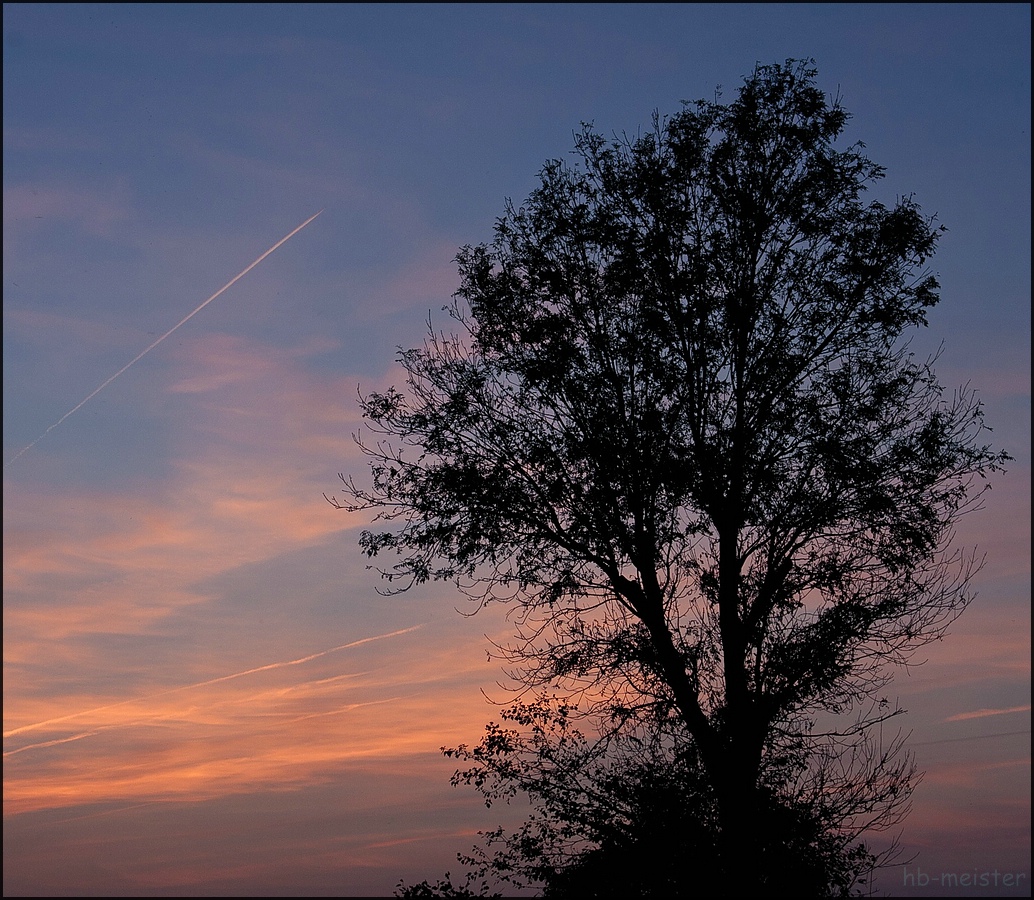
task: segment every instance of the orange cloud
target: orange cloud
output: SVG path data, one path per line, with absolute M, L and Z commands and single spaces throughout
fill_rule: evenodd
M 438 660 L 428 653 L 428 644 L 411 628 L 392 635 L 382 635 L 421 653 L 422 666 L 381 666 L 380 670 L 343 673 L 337 670 L 347 660 L 330 650 L 142 698 L 74 712 L 9 731 L 4 740 L 28 738 L 26 743 L 5 752 L 5 814 L 64 806 L 117 801 L 200 800 L 260 789 L 286 790 L 328 779 L 344 764 L 354 760 L 398 772 L 401 757 L 431 753 L 443 743 L 469 740 L 479 732 L 485 708 L 472 684 L 485 677 L 484 667 L 470 666 L 471 646 L 467 645 L 467 679 L 455 668 L 456 641 L 442 642 L 451 648 Z M 373 639 L 352 642 L 346 649 L 366 651 L 369 662 Z M 295 673 L 304 670 L 307 676 L 299 681 Z
M 243 620 L 221 640 L 207 637 L 213 622 L 233 622 L 232 611 L 220 613 L 229 584 L 246 591 L 254 570 L 293 553 L 308 552 L 366 519 L 333 509 L 321 495 L 334 489 L 337 469 L 360 459 L 350 435 L 360 421 L 352 403 L 356 381 L 307 371 L 308 358 L 328 348 L 325 341 L 283 351 L 225 335 L 208 335 L 177 344 L 182 375 L 172 383 L 168 415 L 182 424 L 167 450 L 172 461 L 162 478 L 130 479 L 110 490 L 47 487 L 9 479 L 5 492 L 5 703 L 5 814 L 115 802 L 132 805 L 171 800 L 202 800 L 256 790 L 292 790 L 332 778 L 349 761 L 390 768 L 399 757 L 435 753 L 441 744 L 477 739 L 485 706 L 476 686 L 496 674 L 486 663 L 481 638 L 446 636 L 436 624 L 430 637 L 410 633 L 425 614 L 409 614 L 407 625 L 376 628 L 378 605 L 335 622 L 332 639 L 296 656 L 264 654 L 235 634 L 260 627 Z M 283 630 L 269 646 L 314 646 L 308 632 Z M 316 570 L 293 590 L 336 581 L 341 573 Z M 450 612 L 446 615 L 458 633 L 464 621 Z M 175 406 L 176 398 L 188 396 L 189 410 Z

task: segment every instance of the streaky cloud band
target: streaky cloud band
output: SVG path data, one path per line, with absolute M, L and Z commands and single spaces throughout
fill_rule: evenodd
M 22 726 L 3 732 L 4 739 L 16 735 L 87 715 L 135 703 L 144 702 L 154 698 L 188 690 L 207 686 L 283 667 L 300 665 L 335 652 L 354 648 L 361 645 L 398 636 L 412 632 L 424 627 L 424 623 L 383 634 L 363 638 L 295 659 L 276 662 L 203 681 L 171 688 L 142 697 L 137 697 L 69 714 Z

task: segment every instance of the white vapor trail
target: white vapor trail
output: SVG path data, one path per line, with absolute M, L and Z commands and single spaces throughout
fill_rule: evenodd
M 319 216 L 325 210 L 320 210 L 276 243 L 227 283 L 182 319 L 174 326 L 159 337 L 133 359 L 105 381 L 34 440 L 3 465 L 5 469 L 36 444 L 51 431 L 57 427 L 133 365 L 224 292 L 292 237 Z
M 360 639 L 295 659 L 276 662 L 191 684 L 167 689 L 142 697 L 138 697 L 29 724 L 3 732 L 3 739 L 50 725 L 72 720 L 87 715 L 153 699 L 171 694 L 211 685 L 279 668 L 301 665 L 329 654 L 409 633 L 424 627 L 424 623 L 383 634 Z M 77 739 L 88 734 L 75 735 L 72 739 Z M 18 751 L 9 751 L 5 756 Z

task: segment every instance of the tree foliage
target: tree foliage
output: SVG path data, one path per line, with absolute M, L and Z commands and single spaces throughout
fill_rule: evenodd
M 371 461 L 372 482 L 364 486 L 345 476 L 345 509 L 374 510 L 381 525 L 360 537 L 367 555 L 393 560 L 382 572 L 393 591 L 433 579 L 455 581 L 477 601 L 513 605 L 515 640 L 501 649 L 518 684 L 535 693 L 549 687 L 595 718 L 599 730 L 586 747 L 608 748 L 625 777 L 612 788 L 685 824 L 688 809 L 704 823 L 679 851 L 709 858 L 718 885 L 735 875 L 738 890 L 772 891 L 770 874 L 822 847 L 852 852 L 839 840 L 902 815 L 914 775 L 909 759 L 879 746 L 879 724 L 899 711 L 881 696 L 893 668 L 943 632 L 968 604 L 977 558 L 953 547 L 953 528 L 1007 457 L 982 441 L 981 406 L 969 388 L 946 394 L 928 361 L 915 358 L 907 339 L 938 299 L 938 283 L 926 267 L 942 229 L 908 196 L 889 206 L 863 195 L 884 173 L 857 145 L 836 148 L 849 114 L 819 89 L 810 62 L 757 67 L 731 102 L 699 100 L 641 133 L 608 141 L 587 124 L 576 136 L 574 162 L 550 160 L 523 206 L 507 205 L 490 244 L 460 249 L 461 285 L 450 308 L 455 334 L 431 330 L 425 346 L 400 352 L 407 385 L 360 397 L 375 442 L 360 442 Z M 593 830 L 561 802 L 549 826 L 572 827 L 596 858 L 622 840 Z M 644 738 L 665 751 L 638 769 L 619 748 Z M 605 776 L 570 757 L 564 772 Z M 765 836 L 807 831 L 799 847 Z M 493 771 L 512 787 L 523 784 L 513 769 Z M 780 853 L 759 873 L 742 882 L 753 864 Z
M 512 725 L 489 724 L 479 745 L 446 750 L 446 755 L 463 760 L 469 766 L 456 772 L 452 783 L 474 785 L 490 804 L 524 794 L 533 799 L 533 813 L 513 835 L 500 828 L 483 835 L 486 843 L 461 859 L 468 867 L 468 885 L 480 877 L 482 886 L 502 882 L 521 888 L 539 884 L 545 897 L 669 897 L 692 893 L 708 896 L 741 895 L 745 886 L 766 896 L 848 896 L 852 888 L 865 883 L 878 859 L 840 826 L 843 821 L 835 799 L 778 791 L 770 770 L 751 824 L 758 833 L 757 856 L 749 861 L 750 874 L 725 872 L 711 864 L 722 848 L 716 797 L 693 745 L 684 739 L 681 729 L 658 727 L 658 722 L 642 722 L 638 728 L 604 729 L 605 737 L 590 740 L 576 725 L 577 712 L 563 703 L 541 697 L 533 702 L 518 702 L 502 714 Z M 446 897 L 458 889 L 448 881 L 439 885 Z

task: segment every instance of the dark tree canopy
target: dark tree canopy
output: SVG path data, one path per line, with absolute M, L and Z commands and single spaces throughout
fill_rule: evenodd
M 345 479 L 347 509 L 373 509 L 384 526 L 361 535 L 366 553 L 394 560 L 383 573 L 397 590 L 432 579 L 454 580 L 479 601 L 512 603 L 516 634 L 506 653 L 518 683 L 533 691 L 556 691 L 594 716 L 607 747 L 646 730 L 665 749 L 654 766 L 629 771 L 621 789 L 664 798 L 654 790 L 687 752 L 695 760 L 692 791 L 684 778 L 677 789 L 714 819 L 706 865 L 742 881 L 760 859 L 780 851 L 754 826 L 806 809 L 826 841 L 896 820 L 911 789 L 912 765 L 879 745 L 879 723 L 899 711 L 880 697 L 892 669 L 946 629 L 970 601 L 969 582 L 979 560 L 952 547 L 953 527 L 1007 457 L 982 442 L 981 406 L 969 388 L 945 394 L 930 365 L 911 354 L 907 339 L 938 299 L 938 284 L 926 267 L 942 229 L 907 196 L 890 207 L 863 195 L 883 174 L 858 145 L 836 148 L 849 115 L 819 89 L 810 63 L 758 66 L 731 102 L 697 101 L 639 134 L 608 141 L 586 124 L 576 138 L 573 164 L 551 160 L 540 173 L 541 184 L 519 208 L 508 204 L 489 245 L 463 247 L 458 256 L 461 284 L 450 309 L 459 333 L 432 332 L 424 347 L 401 352 L 407 386 L 360 398 L 376 443 L 363 443 L 372 465 L 372 486 Z M 581 834 L 600 853 L 609 845 L 603 835 Z
M 847 896 L 852 887 L 867 881 L 877 857 L 855 842 L 856 832 L 842 827 L 845 800 L 802 791 L 790 797 L 778 780 L 789 768 L 773 764 L 759 790 L 751 826 L 758 835 L 748 869 L 729 873 L 714 865 L 722 848 L 717 799 L 693 746 L 679 728 L 648 720 L 633 728 L 603 729 L 605 737 L 590 739 L 576 726 L 574 711 L 565 704 L 541 699 L 531 703 L 519 702 L 502 714 L 513 726 L 490 724 L 480 745 L 445 751 L 470 765 L 454 774 L 453 783 L 475 785 L 490 805 L 522 793 L 533 799 L 534 811 L 521 828 L 509 835 L 501 828 L 483 835 L 490 850 L 476 846 L 472 856 L 461 857 L 469 872 L 462 888 L 448 880 L 439 885 L 439 896 L 475 895 L 470 886 L 479 881 L 482 896 L 492 881 L 520 886 L 541 885 L 545 897 L 651 897 L 745 895 L 746 891 L 770 897 Z M 404 890 L 401 896 L 425 896 L 426 884 Z M 898 773 L 884 767 L 881 774 L 894 780 Z

